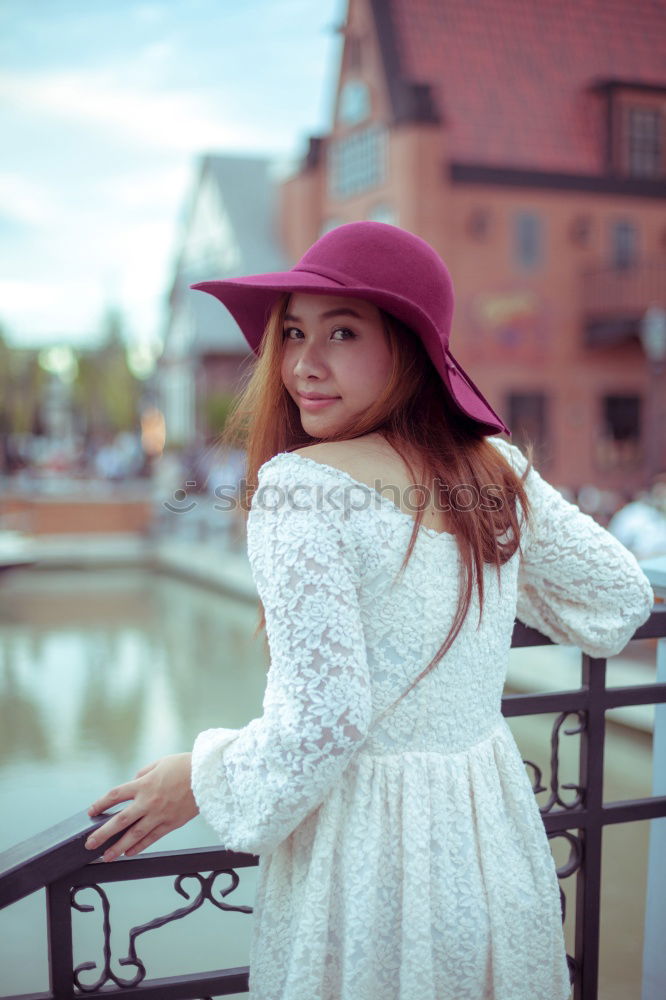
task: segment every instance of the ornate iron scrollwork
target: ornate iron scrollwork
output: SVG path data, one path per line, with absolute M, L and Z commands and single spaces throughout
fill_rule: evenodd
M 587 723 L 586 712 L 579 710 L 563 711 L 556 719 L 551 732 L 550 783 L 550 794 L 548 800 L 540 809 L 541 814 L 546 815 L 556 806 L 565 811 L 573 810 L 583 804 L 585 795 L 585 788 L 573 783 L 559 784 L 559 742 L 562 729 L 565 735 L 577 735 L 585 730 Z M 562 880 L 579 871 L 584 864 L 583 843 L 579 836 L 569 831 L 558 831 L 548 834 L 549 840 L 563 838 L 569 845 L 569 854 L 565 862 L 557 868 L 558 879 Z M 524 759 L 525 766 L 531 768 L 534 774 L 532 786 L 535 795 L 546 790 L 541 769 L 533 762 Z M 566 958 L 569 970 L 570 982 L 574 983 L 578 967 L 574 958 L 567 953 Z M 559 887 L 562 924 L 566 918 L 566 895 L 560 883 Z M 578 723 L 572 728 L 563 729 L 564 724 L 570 715 L 577 715 Z M 561 797 L 560 790 L 575 791 L 575 797 L 571 802 L 567 802 Z
M 553 840 L 557 838 L 563 838 L 568 842 L 570 849 L 569 855 L 566 861 L 562 865 L 557 868 L 557 874 L 560 879 L 567 878 L 581 869 L 583 862 L 583 844 L 580 836 L 568 831 L 556 831 L 548 835 L 549 840 Z
M 140 935 L 182 918 L 197 910 L 207 900 L 219 909 L 251 914 L 253 910 L 250 906 L 228 904 L 222 900 L 238 887 L 240 878 L 234 869 L 224 869 L 205 874 L 198 872 L 178 875 L 174 882 L 174 888 L 181 896 L 190 901 L 187 905 L 131 929 L 129 933 L 128 956 L 117 959 L 120 966 L 132 966 L 136 970 L 133 977 L 125 978 L 115 973 L 111 967 L 111 947 L 110 902 L 106 893 L 98 884 L 74 887 L 71 893 L 71 907 L 81 912 L 94 912 L 95 907 L 78 901 L 76 896 L 85 889 L 92 889 L 99 895 L 102 904 L 103 920 L 103 966 L 99 977 L 92 985 L 81 982 L 81 973 L 97 969 L 97 963 L 89 961 L 80 964 L 73 970 L 74 987 L 83 993 L 95 991 L 110 981 L 120 988 L 134 987 L 146 978 L 146 968 L 136 952 L 136 941 Z M 185 879 L 194 879 L 200 886 L 192 898 L 183 885 Z M 216 879 L 223 874 L 230 878 L 230 885 L 222 889 L 215 886 Z M 217 888 L 222 898 L 216 898 L 213 894 Z
M 546 786 L 542 784 L 542 777 L 543 777 L 541 769 L 534 763 L 524 759 L 523 762 L 527 767 L 531 767 L 534 772 L 534 778 L 532 784 L 532 788 L 535 795 L 546 790 Z
M 584 856 L 582 837 L 569 831 L 557 831 L 548 834 L 548 839 L 552 841 L 557 838 L 563 838 L 569 845 L 569 854 L 565 862 L 556 869 L 558 878 L 561 880 L 570 876 L 582 869 Z M 573 984 L 577 968 L 577 963 L 573 957 L 568 954 L 566 956 L 570 977 L 570 982 Z M 566 896 L 560 883 L 559 887 L 562 923 L 564 924 L 566 917 Z
M 576 735 L 584 731 L 586 727 L 586 713 L 579 710 L 561 712 L 554 722 L 551 737 L 551 752 L 550 765 L 551 769 L 550 786 L 551 793 L 545 805 L 539 808 L 542 815 L 549 813 L 556 805 L 565 810 L 572 810 L 583 804 L 585 791 L 581 786 L 573 783 L 559 784 L 559 747 L 560 733 L 567 718 L 572 715 L 577 716 L 578 720 L 577 726 L 563 730 L 565 735 Z M 534 770 L 533 790 L 535 794 L 547 790 L 542 783 L 542 771 L 536 764 L 528 760 L 522 762 Z M 560 788 L 576 792 L 574 799 L 570 802 L 564 801 L 560 794 Z

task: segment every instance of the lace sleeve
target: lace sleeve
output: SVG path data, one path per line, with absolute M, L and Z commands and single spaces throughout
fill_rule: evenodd
M 558 643 L 575 645 L 590 655 L 602 657 L 615 655 L 623 649 L 637 628 L 647 620 L 653 607 L 654 597 L 651 586 L 633 554 L 590 516 L 568 501 L 532 467 L 525 483 L 531 506 L 531 515 L 522 538 L 523 553 L 518 578 L 517 617 L 526 624 L 537 629 Z M 502 439 L 492 439 L 521 475 L 528 461 L 520 450 Z
M 192 788 L 201 812 L 229 848 L 261 854 L 271 852 L 322 801 L 364 739 L 372 716 L 364 637 L 357 595 L 358 573 L 353 546 L 346 541 L 343 515 L 311 484 L 289 484 L 277 457 L 262 467 L 248 522 L 248 553 L 258 592 L 264 606 L 270 661 L 262 715 L 240 730 L 212 729 L 198 735 L 192 754 Z

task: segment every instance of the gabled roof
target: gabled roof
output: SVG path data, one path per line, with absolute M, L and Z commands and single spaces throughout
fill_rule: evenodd
M 276 185 L 270 174 L 271 162 L 268 158 L 227 155 L 207 155 L 202 160 L 201 183 L 207 175 L 215 180 L 240 252 L 241 262 L 235 274 L 240 274 L 278 270 L 287 265 L 276 239 L 275 199 Z M 223 277 L 219 274 L 206 277 Z
M 166 335 L 168 341 L 178 309 L 187 309 L 194 327 L 191 348 L 197 354 L 219 351 L 249 353 L 249 347 L 232 317 L 211 296 L 188 288 L 191 283 L 213 278 L 226 278 L 238 275 L 283 270 L 289 266 L 278 243 L 275 206 L 276 184 L 271 175 L 271 162 L 268 158 L 231 155 L 206 155 L 201 159 L 199 172 L 169 295 L 170 315 Z M 193 262 L 187 259 L 188 237 L 196 223 L 200 195 L 212 188 L 216 197 L 206 201 L 206 209 L 214 216 L 205 220 L 217 237 L 207 249 L 206 255 Z
M 421 94 L 413 108 L 413 120 L 443 121 L 448 161 L 574 173 L 599 173 L 604 163 L 606 136 L 605 97 L 598 85 L 610 79 L 658 86 L 666 83 L 666 10 L 662 0 L 370 0 L 396 120 L 405 120 L 404 93 Z

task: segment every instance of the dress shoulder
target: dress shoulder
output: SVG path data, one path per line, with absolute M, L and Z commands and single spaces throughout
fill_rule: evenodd
M 327 482 L 331 485 L 335 482 L 339 485 L 352 484 L 368 492 L 371 488 L 357 481 L 348 473 L 342 469 L 296 452 L 279 452 L 259 467 L 257 488 L 279 486 L 286 488 L 312 487 Z

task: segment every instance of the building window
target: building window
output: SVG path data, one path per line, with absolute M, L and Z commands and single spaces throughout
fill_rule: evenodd
M 515 217 L 514 238 L 515 245 L 514 250 L 514 259 L 519 267 L 526 270 L 533 270 L 542 264 L 543 249 L 542 244 L 542 227 L 540 218 L 533 213 L 525 212 L 518 212 Z
M 641 397 L 634 394 L 612 395 L 603 396 L 601 402 L 601 432 L 597 445 L 597 462 L 602 469 L 612 469 L 637 465 L 641 460 L 641 428 L 642 424 Z
M 569 236 L 572 243 L 579 247 L 585 247 L 590 245 L 592 230 L 592 220 L 590 216 L 581 214 L 574 217 L 570 225 L 569 232 Z
M 351 126 L 359 123 L 369 118 L 371 110 L 370 94 L 368 86 L 360 80 L 353 79 L 346 81 L 341 90 L 338 113 L 338 119 L 346 125 Z
M 611 237 L 611 257 L 613 266 L 618 269 L 624 269 L 629 268 L 636 262 L 637 256 L 638 235 L 636 226 L 632 223 L 625 220 L 620 220 L 612 224 Z
M 489 234 L 491 223 L 491 213 L 489 209 L 481 207 L 475 207 L 469 214 L 466 221 L 466 228 L 469 235 L 472 239 L 479 241 L 485 240 Z
M 627 133 L 627 164 L 630 175 L 640 177 L 659 177 L 663 175 L 663 124 L 662 115 L 659 109 L 641 108 L 634 107 L 628 110 Z
M 529 443 L 534 446 L 534 457 L 538 465 L 547 459 L 546 450 L 548 434 L 546 408 L 546 395 L 542 392 L 534 392 L 528 393 L 516 392 L 508 394 L 506 411 L 508 415 L 508 423 L 512 436 L 512 441 L 520 447 L 524 447 Z
M 338 139 L 331 143 L 329 151 L 329 188 L 331 196 L 337 198 L 345 198 L 380 184 L 386 179 L 386 129 L 379 125 L 374 124 Z

